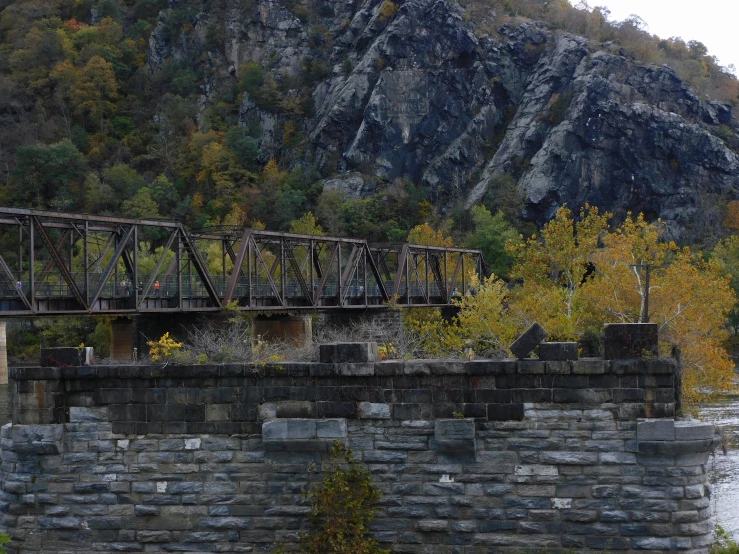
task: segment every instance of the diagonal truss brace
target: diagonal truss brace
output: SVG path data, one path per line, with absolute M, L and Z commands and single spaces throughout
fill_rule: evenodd
M 75 297 L 84 310 L 89 310 L 89 306 L 86 300 L 74 281 L 73 277 L 64 263 L 60 255 L 43 225 L 37 216 L 30 216 L 39 232 L 39 235 L 53 258 L 55 263 L 60 270 L 62 276 L 72 291 Z
M 90 300 L 90 306 L 94 306 L 108 281 L 112 273 L 133 235 L 135 226 L 131 224 L 125 232 L 121 234 L 121 239 L 113 253 L 112 257 L 101 276 L 97 289 Z
M 33 312 L 34 310 L 32 304 L 23 292 L 15 286 L 15 279 L 9 267 L 2 256 L 0 254 L 0 268 L 6 276 L 14 289 L 28 309 Z

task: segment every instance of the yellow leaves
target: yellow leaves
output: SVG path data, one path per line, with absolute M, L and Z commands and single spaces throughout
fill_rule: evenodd
M 409 243 L 429 246 L 452 247 L 453 243 L 452 238 L 444 236 L 444 229 L 435 230 L 429 225 L 425 223 L 412 228 L 409 234 L 407 240 Z
M 182 348 L 183 344 L 174 340 L 170 336 L 168 331 L 157 341 L 148 341 L 147 343 L 150 348 L 150 354 L 153 361 L 161 361 L 168 360 L 176 354 Z
M 452 343 L 456 345 L 462 344 L 469 347 L 479 354 L 498 356 L 507 352 L 508 345 L 514 341 L 519 328 L 511 323 L 506 306 L 508 298 L 508 289 L 506 283 L 492 275 L 481 282 L 474 275 L 471 285 L 475 293 L 464 295 L 459 303 L 460 311 L 455 319 L 455 323 Z
M 378 11 L 380 20 L 384 22 L 389 20 L 394 16 L 398 9 L 398 5 L 390 0 L 384 0 Z
M 318 224 L 314 215 L 309 210 L 305 215 L 291 223 L 290 232 L 300 234 L 318 236 L 325 236 L 322 227 Z

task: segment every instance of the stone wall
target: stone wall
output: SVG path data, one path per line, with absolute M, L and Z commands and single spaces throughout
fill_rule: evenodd
M 2 428 L 2 522 L 13 537 L 12 553 L 111 552 L 267 552 L 277 544 L 295 545 L 306 524 L 301 490 L 320 477 L 320 463 L 336 439 L 347 445 L 369 468 L 383 494 L 372 532 L 396 553 L 462 554 L 569 549 L 575 551 L 708 552 L 713 533 L 705 464 L 716 443 L 712 425 L 674 420 L 676 364 L 670 359 L 546 361 L 528 360 L 425 360 L 347 363 L 334 351 L 336 363 L 197 366 L 96 366 L 53 368 L 12 368 L 9 375 L 15 393 L 13 423 Z

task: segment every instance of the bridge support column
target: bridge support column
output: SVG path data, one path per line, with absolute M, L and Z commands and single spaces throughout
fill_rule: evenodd
M 8 371 L 7 348 L 6 321 L 0 321 L 0 385 L 8 385 Z
M 284 341 L 291 342 L 298 346 L 308 346 L 312 344 L 312 318 L 309 316 L 276 315 L 268 317 L 259 315 L 253 320 L 252 329 L 252 337 L 255 341 L 258 337 L 268 342 L 275 341 Z
M 116 318 L 111 321 L 112 332 L 110 350 L 111 358 L 115 360 L 131 360 L 134 344 L 134 332 L 133 321 L 129 318 Z

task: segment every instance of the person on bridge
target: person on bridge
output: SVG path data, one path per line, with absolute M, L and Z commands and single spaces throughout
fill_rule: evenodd
M 154 284 L 154 288 L 155 296 L 159 296 L 160 294 L 160 284 L 158 280 L 156 280 Z
M 19 279 L 16 283 L 16 286 L 20 292 L 22 292 L 23 286 L 22 282 Z
M 126 283 L 125 279 L 123 280 L 122 280 L 120 284 L 121 290 L 121 295 L 124 296 L 126 295 Z

